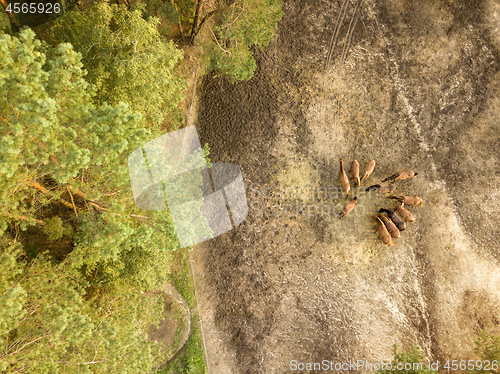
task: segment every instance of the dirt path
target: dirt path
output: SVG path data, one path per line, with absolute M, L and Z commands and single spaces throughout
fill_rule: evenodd
M 148 329 L 148 339 L 156 341 L 165 344 L 166 348 L 165 355 L 165 361 L 159 364 L 164 366 L 176 356 L 186 343 L 191 333 L 191 311 L 185 300 L 173 285 L 166 283 L 161 291 L 156 291 L 163 293 L 164 308 L 163 317 L 159 322 L 158 326 L 150 325 Z
M 258 54 L 259 70 L 253 80 L 233 86 L 222 79 L 206 79 L 202 87 L 197 126 L 203 143 L 209 142 L 213 161 L 234 162 L 242 167 L 251 209 L 248 219 L 235 231 L 198 246 L 192 255 L 211 373 L 290 373 L 289 361 L 310 362 L 365 359 L 372 362 L 389 361 L 393 342 L 407 349 L 412 344 L 420 344 L 429 360 L 470 359 L 473 343 L 482 328 L 500 334 L 499 221 L 495 213 L 500 209 L 499 88 L 500 11 L 493 1 L 477 1 L 477 9 L 463 8 L 455 1 L 378 1 L 330 2 L 314 1 L 286 1 L 278 36 L 266 51 Z M 279 199 L 278 187 L 336 186 L 339 157 L 349 162 L 356 157 L 363 166 L 372 157 L 378 164 L 367 186 L 402 168 L 412 167 L 420 172 L 418 177 L 400 184 L 398 193 L 423 196 L 425 206 L 413 209 L 417 217 L 393 247 L 385 247 L 375 238 L 372 216 L 379 207 L 391 205 L 383 197 L 361 197 L 357 213 L 338 221 L 333 213 L 308 218 L 322 204 L 333 209 L 345 199 L 308 197 L 295 201 Z M 293 203 L 306 214 L 271 217 L 270 207 Z M 258 196 L 267 185 L 273 198 L 267 199 L 268 213 L 262 212 L 264 198 Z M 324 66 L 332 49 L 329 66 Z

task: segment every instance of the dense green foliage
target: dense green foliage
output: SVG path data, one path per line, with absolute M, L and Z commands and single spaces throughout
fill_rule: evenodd
M 2 250 L 0 265 L 0 324 L 0 367 L 7 372 L 34 372 L 38 373 L 83 372 L 143 373 L 152 366 L 159 347 L 146 339 L 145 329 L 161 315 L 161 301 L 143 296 L 140 292 L 160 286 L 165 281 L 169 260 L 168 249 L 178 248 L 172 223 L 166 212 L 152 212 L 146 216 L 136 208 L 131 194 L 126 160 L 131 151 L 154 135 L 141 126 L 141 116 L 130 111 L 126 104 L 94 104 L 94 88 L 85 81 L 79 54 L 68 43 L 52 48 L 43 47 L 30 30 L 25 30 L 18 37 L 0 36 L 0 91 L 5 93 L 0 100 L 0 242 Z
M 256 66 L 252 51 L 253 46 L 261 49 L 267 46 L 274 36 L 277 27 L 277 23 L 281 18 L 283 13 L 281 9 L 279 0 L 244 0 L 233 2 L 226 8 L 221 17 L 220 24 L 215 27 L 213 36 L 215 42 L 212 46 L 212 66 L 219 71 L 228 75 L 231 81 L 242 80 L 248 80 L 253 76 Z
M 28 262 L 21 260 L 20 245 L 9 245 L 3 242 L 1 264 L 3 277 L 0 284 L 0 314 L 0 369 L 8 372 L 51 373 L 86 373 L 106 371 L 116 373 L 145 373 L 144 368 L 152 367 L 158 348 L 147 342 L 144 332 L 148 322 L 155 320 L 159 314 L 161 306 L 153 299 L 149 299 L 124 288 L 107 295 L 85 299 L 86 289 L 89 285 L 80 272 L 72 266 L 69 260 L 54 265 L 44 254 Z
M 75 10 L 58 19 L 48 33 L 53 46 L 65 41 L 71 43 L 76 51 L 81 52 L 83 65 L 88 72 L 87 80 L 97 87 L 96 99 L 101 103 L 106 102 L 114 106 L 121 102 L 127 102 L 132 111 L 139 113 L 152 124 L 159 125 L 166 119 L 179 122 L 181 117 L 176 107 L 184 97 L 185 81 L 175 76 L 174 68 L 182 60 L 182 51 L 176 48 L 172 42 L 164 40 L 159 33 L 157 27 L 159 22 L 157 18 L 151 17 L 146 21 L 142 16 L 142 9 L 129 10 L 123 5 L 110 5 L 106 3 L 97 3 L 85 11 Z
M 179 246 L 170 214 L 160 211 L 142 211 L 136 208 L 130 187 L 127 158 L 133 150 L 166 131 L 159 128 L 175 129 L 183 122 L 179 105 L 183 100 L 186 83 L 177 72 L 183 52 L 164 37 L 175 23 L 183 33 L 192 26 L 199 26 L 204 17 L 201 60 L 211 61 L 211 68 L 228 75 L 231 80 L 249 79 L 255 70 L 252 48 L 266 46 L 273 37 L 281 12 L 278 2 L 271 0 L 236 1 L 228 4 L 220 3 L 217 10 L 199 14 L 197 25 L 193 25 L 197 3 L 190 0 L 176 0 L 169 3 L 153 0 L 131 2 L 131 7 L 96 3 L 86 10 L 75 9 L 41 27 L 45 43 L 36 39 L 32 30 L 24 30 L 17 37 L 0 32 L 0 373 L 149 373 L 160 360 L 161 346 L 147 339 L 146 331 L 162 315 L 162 298 L 146 296 L 144 291 L 160 288 L 167 280 L 179 289 L 193 310 L 196 304 L 185 251 L 179 259 L 172 254 Z M 178 357 L 166 372 L 203 373 L 207 371 L 197 313 L 192 311 L 192 334 Z M 0 27 L 8 28 L 5 16 Z
M 185 87 L 184 81 L 174 78 L 173 69 L 182 57 L 182 53 L 167 38 L 186 43 L 200 38 L 202 29 L 205 33 L 201 43 L 202 47 L 201 61 L 209 61 L 208 68 L 226 75 L 232 82 L 251 79 L 257 66 L 253 54 L 253 49 L 266 47 L 275 35 L 278 22 L 282 18 L 281 0 L 250 0 L 220 1 L 207 5 L 204 0 L 174 0 L 170 1 L 150 0 L 131 0 L 124 2 L 130 6 L 97 2 L 84 11 L 73 8 L 52 24 L 46 36 L 48 41 L 54 46 L 62 42 L 70 42 L 75 50 L 82 53 L 84 66 L 89 72 L 88 81 L 97 86 L 97 99 L 114 105 L 121 101 L 129 103 L 132 110 L 141 113 L 150 123 L 159 124 L 165 119 L 175 122 L 179 121 L 180 114 L 176 109 Z
M 195 10 L 195 1 L 191 0 L 174 0 L 170 1 L 158 0 L 134 0 L 136 1 L 131 1 L 132 9 L 144 9 L 144 16 L 147 20 L 150 17 L 154 17 L 160 20 L 158 28 L 161 33 L 170 39 L 174 37 L 174 30 L 178 32 L 179 25 L 192 24 Z
M 419 347 L 413 346 L 411 348 L 411 352 L 405 352 L 397 353 L 397 344 L 394 344 L 392 352 L 393 352 L 394 359 L 391 361 L 392 369 L 383 369 L 375 371 L 378 374 L 433 374 L 437 371 L 431 370 L 427 367 L 427 364 L 422 362 L 424 358 L 421 352 Z M 409 368 L 411 364 L 411 369 L 405 369 L 405 364 L 410 364 L 406 366 Z M 398 363 L 400 368 L 404 368 L 403 369 L 398 369 Z
M 48 240 L 53 241 L 57 241 L 57 240 L 62 238 L 64 232 L 64 228 L 62 220 L 60 217 L 56 216 L 45 220 L 44 223 L 42 230 L 48 237 Z
M 213 4 L 204 4 L 205 0 L 199 0 L 195 2 L 188 0 L 178 0 L 170 2 L 161 2 L 157 0 L 138 0 L 137 2 L 145 6 L 147 14 L 161 18 L 161 24 L 173 24 L 178 23 L 184 40 L 198 40 L 197 44 L 202 46 L 204 52 L 201 58 L 208 61 L 208 69 L 227 75 L 231 82 L 251 79 L 257 66 L 253 56 L 253 48 L 261 49 L 267 46 L 275 35 L 277 25 L 283 14 L 281 7 L 281 0 L 250 0 L 218 1 Z M 200 9 L 207 8 L 195 18 L 197 4 Z M 190 29 L 189 36 L 185 31 L 187 23 Z M 205 34 L 204 38 L 199 37 L 201 29 Z

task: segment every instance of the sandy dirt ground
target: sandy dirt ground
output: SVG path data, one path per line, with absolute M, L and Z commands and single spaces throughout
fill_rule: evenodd
M 248 219 L 233 231 L 194 248 L 192 257 L 210 374 L 290 373 L 290 361 L 306 362 L 363 360 L 390 362 L 393 343 L 406 350 L 416 343 L 429 360 L 471 359 L 475 340 L 482 329 L 500 334 L 500 147 L 500 6 L 496 1 L 412 0 L 368 0 L 360 1 L 284 0 L 284 15 L 275 39 L 265 51 L 255 51 L 259 68 L 252 80 L 231 85 L 223 78 L 205 78 L 199 89 L 199 101 L 196 124 L 202 143 L 210 143 L 212 162 L 233 162 L 241 167 L 245 181 L 250 209 Z M 306 193 L 321 187 L 329 191 L 338 185 L 338 159 L 345 158 L 347 168 L 354 157 L 364 166 L 372 157 L 378 164 L 364 185 L 379 183 L 381 179 L 401 169 L 412 168 L 420 173 L 415 178 L 398 183 L 397 194 L 422 196 L 425 205 L 410 208 L 416 217 L 393 246 L 385 246 L 376 236 L 373 215 L 381 207 L 394 207 L 394 203 L 383 196 L 360 195 L 357 210 L 340 221 L 336 216 L 346 199 L 328 194 Z M 279 193 L 283 188 L 303 188 L 304 193 L 296 199 Z

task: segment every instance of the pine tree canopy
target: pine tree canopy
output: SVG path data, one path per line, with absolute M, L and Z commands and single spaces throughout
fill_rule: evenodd
M 179 248 L 171 219 L 166 212 L 146 212 L 136 209 L 130 186 L 127 164 L 128 155 L 136 148 L 158 134 L 142 127 L 141 114 L 135 113 L 122 101 L 114 105 L 96 100 L 96 88 L 86 81 L 80 54 L 67 42 L 51 48 L 37 40 L 32 30 L 21 31 L 18 37 L 0 35 L 0 140 L 0 371 L 31 373 L 84 373 L 99 372 L 122 373 L 145 373 L 151 368 L 160 349 L 146 338 L 145 330 L 161 313 L 161 303 L 158 298 L 144 296 L 141 292 L 164 284 L 169 261 L 169 251 Z
M 159 125 L 165 120 L 179 121 L 180 114 L 176 108 L 181 100 L 187 83 L 174 74 L 175 67 L 182 60 L 182 51 L 174 46 L 173 42 L 164 40 L 157 30 L 159 19 L 151 17 L 146 21 L 142 16 L 143 12 L 140 8 L 129 12 L 125 5 L 111 5 L 103 2 L 97 3 L 85 11 L 75 10 L 58 19 L 49 31 L 49 39 L 53 45 L 68 41 L 83 55 L 82 64 L 88 72 L 87 80 L 96 86 L 97 92 L 96 99 L 101 103 L 106 102 L 113 105 L 123 102 L 128 103 L 131 110 L 141 114 L 150 124 Z

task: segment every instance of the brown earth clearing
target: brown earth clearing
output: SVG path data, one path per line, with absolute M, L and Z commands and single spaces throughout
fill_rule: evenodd
M 265 52 L 255 51 L 259 68 L 252 80 L 231 85 L 225 78 L 206 77 L 200 85 L 197 124 L 202 143 L 209 143 L 212 162 L 233 162 L 241 167 L 247 188 L 250 216 L 235 230 L 196 247 L 191 253 L 210 372 L 220 374 L 289 373 L 291 360 L 302 362 L 365 360 L 372 362 L 390 361 L 392 343 L 406 349 L 418 343 L 429 360 L 473 359 L 474 342 L 482 328 L 500 334 L 500 149 L 500 5 L 495 1 L 403 0 L 286 0 L 277 36 Z M 415 178 L 397 182 L 397 195 L 418 195 L 424 199 L 423 207 L 409 207 L 416 218 L 401 235 L 395 246 L 385 246 L 376 236 L 373 215 L 381 207 L 391 207 L 396 204 L 383 196 L 360 196 L 357 209 L 340 221 L 336 216 L 347 200 L 336 196 L 301 195 L 299 199 L 280 199 L 279 188 L 328 188 L 338 186 L 338 158 L 344 158 L 347 168 L 355 157 L 363 167 L 373 157 L 378 165 L 363 186 L 369 186 L 400 170 L 410 168 L 419 172 Z M 295 207 L 284 212 L 279 210 L 290 203 Z M 323 214 L 314 215 L 322 203 Z M 267 198 L 261 196 L 267 186 Z

